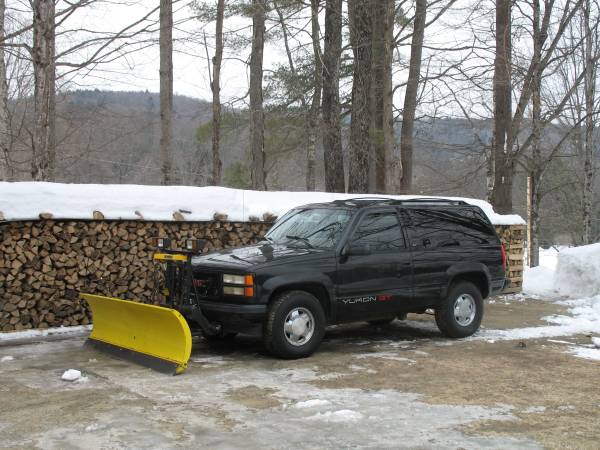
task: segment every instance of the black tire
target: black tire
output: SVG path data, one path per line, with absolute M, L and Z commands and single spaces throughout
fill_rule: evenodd
M 263 340 L 268 351 L 276 356 L 287 359 L 295 359 L 310 356 L 319 346 L 323 338 L 325 331 L 326 320 L 323 308 L 318 299 L 305 291 L 288 291 L 279 295 L 271 304 L 264 324 L 263 335 Z M 302 313 L 312 326 L 312 333 L 305 342 L 299 341 L 297 346 L 290 343 L 284 329 L 285 322 L 288 315 L 298 309 L 307 311 L 311 314 Z M 308 319 L 312 316 L 312 321 Z
M 369 324 L 373 326 L 386 326 L 392 323 L 396 318 L 395 317 L 391 317 L 389 318 L 373 320 L 368 321 Z
M 435 317 L 437 325 L 441 332 L 445 335 L 452 338 L 461 338 L 469 336 L 473 334 L 479 329 L 484 311 L 484 306 L 481 293 L 475 285 L 466 281 L 459 281 L 451 286 L 447 296 L 438 306 L 435 311 Z M 465 318 L 467 315 L 462 312 L 455 314 L 455 307 L 460 298 L 464 302 L 470 304 L 472 299 L 475 310 L 472 320 L 468 323 Z M 461 325 L 461 314 L 464 322 Z

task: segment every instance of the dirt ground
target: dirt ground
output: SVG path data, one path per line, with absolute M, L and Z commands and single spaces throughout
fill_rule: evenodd
M 293 361 L 276 360 L 265 354 L 258 338 L 246 336 L 210 347 L 201 339 L 196 341 L 188 369 L 181 376 L 171 377 L 112 358 L 83 345 L 83 338 L 0 347 L 0 409 L 0 448 L 12 449 L 139 448 L 435 448 L 549 448 L 600 449 L 600 362 L 578 358 L 567 352 L 571 344 L 590 342 L 587 335 L 521 340 L 499 340 L 487 338 L 486 331 L 545 326 L 544 316 L 567 313 L 565 307 L 550 302 L 514 297 L 495 298 L 488 304 L 482 333 L 470 339 L 454 341 L 441 337 L 430 316 L 409 315 L 408 320 L 383 327 L 355 324 L 330 328 L 319 352 L 308 359 Z M 60 375 L 69 367 L 83 370 L 85 379 L 72 383 L 61 381 Z

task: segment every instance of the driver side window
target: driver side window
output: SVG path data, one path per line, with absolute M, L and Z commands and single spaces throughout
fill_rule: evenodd
M 394 251 L 405 248 L 405 242 L 399 224 L 397 215 L 395 211 L 384 211 L 370 213 L 363 217 L 351 240 L 351 246 L 364 247 L 368 247 L 371 252 L 377 253 Z

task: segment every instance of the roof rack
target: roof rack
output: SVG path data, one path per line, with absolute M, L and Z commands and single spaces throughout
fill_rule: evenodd
M 428 197 L 404 199 L 398 199 L 383 197 L 355 197 L 357 198 L 341 199 L 333 201 L 334 204 L 347 205 L 356 205 L 360 203 L 368 204 L 369 205 L 377 203 L 392 205 L 420 205 L 418 204 L 427 205 L 468 205 L 468 203 L 462 200 L 457 200 L 432 197 Z

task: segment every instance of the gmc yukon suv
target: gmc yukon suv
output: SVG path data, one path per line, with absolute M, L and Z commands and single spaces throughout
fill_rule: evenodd
M 260 326 L 267 350 L 285 359 L 304 357 L 314 352 L 321 343 L 327 325 L 358 321 L 381 324 L 405 317 L 407 313 L 422 313 L 433 308 L 438 328 L 448 337 L 459 338 L 471 335 L 478 330 L 484 311 L 483 299 L 502 290 L 505 280 L 505 253 L 492 225 L 480 208 L 463 202 L 438 199 L 398 200 L 375 198 L 359 198 L 296 207 L 280 218 L 260 242 L 253 245 L 195 256 L 191 259 L 191 287 L 187 306 L 180 310 L 193 323 L 192 308 L 200 309 L 203 316 L 225 336 Z

